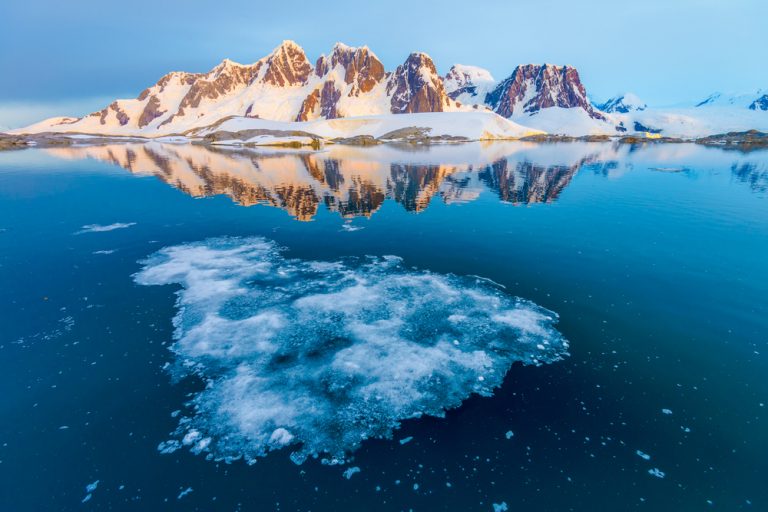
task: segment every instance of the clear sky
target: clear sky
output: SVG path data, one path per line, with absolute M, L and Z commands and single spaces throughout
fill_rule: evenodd
M 652 106 L 699 100 L 714 91 L 745 92 L 768 87 L 768 0 L 600 0 L 474 1 L 328 0 L 311 2 L 242 0 L 204 2 L 169 0 L 114 2 L 103 0 L 7 0 L 0 9 L 0 126 L 17 126 L 52 115 L 80 115 L 104 106 L 111 98 L 133 97 L 170 70 L 206 71 L 225 57 L 241 62 L 252 62 L 265 55 L 283 39 L 292 39 L 304 47 L 312 62 L 339 40 L 351 45 L 367 45 L 381 58 L 387 69 L 394 69 L 412 50 L 424 51 L 432 56 L 441 73 L 456 62 L 487 67 L 498 80 L 508 75 L 517 64 L 547 62 L 577 66 L 588 91 L 599 100 L 620 92 L 633 91 Z

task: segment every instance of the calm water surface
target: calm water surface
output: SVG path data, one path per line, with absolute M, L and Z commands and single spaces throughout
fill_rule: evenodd
M 768 510 L 768 406 L 768 152 L 737 153 L 685 144 L 638 148 L 608 144 L 471 144 L 425 148 L 333 148 L 320 152 L 255 152 L 155 143 L 0 152 L 0 510 L 495 510 L 690 510 Z M 393 329 L 436 345 L 414 348 L 391 338 Z M 302 445 L 333 449 L 296 465 Z M 487 301 L 500 301 L 513 326 L 488 313 Z M 351 296 L 345 280 L 368 282 Z M 337 293 L 326 301 L 309 301 L 320 292 Z M 451 338 L 438 338 L 451 315 Z M 448 310 L 428 301 L 451 297 Z M 351 330 L 370 343 L 349 342 Z M 249 292 L 228 299 L 228 288 Z M 341 262 L 320 267 L 311 261 Z

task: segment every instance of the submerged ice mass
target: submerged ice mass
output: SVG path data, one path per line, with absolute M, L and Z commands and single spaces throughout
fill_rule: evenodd
M 172 438 L 158 447 L 166 453 L 184 446 L 217 460 L 256 459 L 275 449 L 292 446 L 291 460 L 299 464 L 309 456 L 323 455 L 340 462 L 366 438 L 390 438 L 402 420 L 427 415 L 440 416 L 473 393 L 489 397 L 514 362 L 536 365 L 555 361 L 566 355 L 567 343 L 555 329 L 556 315 L 527 301 L 511 296 L 488 280 L 405 268 L 397 256 L 373 257 L 326 262 L 287 259 L 276 244 L 262 238 L 222 238 L 164 248 L 146 260 L 134 279 L 141 285 L 179 284 L 173 349 L 178 364 L 170 365 L 179 376 L 195 375 L 205 382 L 205 388 L 194 395 Z

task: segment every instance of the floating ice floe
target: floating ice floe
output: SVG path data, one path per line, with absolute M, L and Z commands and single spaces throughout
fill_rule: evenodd
M 80 234 L 102 232 L 107 232 L 119 229 L 124 229 L 135 225 L 135 222 L 131 222 L 129 223 L 115 223 L 108 225 L 91 224 L 82 226 L 81 230 L 74 234 Z
M 277 245 L 262 238 L 221 238 L 164 248 L 146 260 L 134 280 L 141 285 L 179 284 L 173 350 L 177 363 L 169 367 L 176 377 L 197 376 L 207 384 L 193 396 L 172 438 L 157 447 L 166 454 L 183 446 L 216 460 L 230 461 L 242 458 L 251 463 L 272 450 L 292 446 L 291 459 L 299 465 L 309 456 L 328 456 L 325 460 L 343 463 L 346 456 L 368 438 L 390 438 L 402 420 L 428 415 L 441 417 L 472 394 L 490 397 L 514 362 L 537 365 L 556 361 L 567 354 L 567 341 L 553 328 L 557 315 L 508 293 L 486 280 L 405 268 L 398 257 L 389 256 L 321 262 L 285 258 Z
M 665 473 L 659 469 L 657 468 L 653 468 L 648 470 L 648 473 L 653 476 L 661 479 L 665 478 Z

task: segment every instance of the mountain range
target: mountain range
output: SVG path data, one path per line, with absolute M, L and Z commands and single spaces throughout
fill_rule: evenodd
M 541 133 L 572 135 L 612 135 L 635 134 L 696 137 L 743 129 L 768 129 L 768 95 L 763 91 L 744 97 L 711 96 L 693 108 L 668 110 L 650 109 L 631 92 L 598 104 L 591 103 L 576 67 L 547 64 L 518 64 L 504 80 L 496 81 L 488 71 L 478 67 L 456 64 L 442 77 L 431 58 L 424 53 L 414 52 L 392 71 L 386 71 L 382 61 L 367 47 L 352 47 L 339 43 L 312 63 L 302 48 L 293 41 L 285 41 L 269 54 L 252 64 L 240 64 L 226 59 L 206 73 L 171 72 L 133 99 L 116 100 L 103 109 L 80 118 L 56 117 L 14 132 L 21 134 L 52 132 L 118 136 L 154 137 L 206 133 L 235 118 L 241 130 L 301 131 L 311 136 L 316 134 L 295 123 L 313 122 L 320 132 L 334 128 L 333 120 L 344 118 L 361 119 L 346 136 L 373 135 L 365 131 L 366 119 L 426 113 L 452 113 L 435 126 L 436 117 L 413 117 L 414 127 L 422 127 L 436 135 L 470 138 L 504 138 Z M 468 134 L 452 128 L 469 119 L 480 119 L 479 131 Z M 473 111 L 474 118 L 459 115 Z M 402 119 L 395 126 L 404 129 Z M 496 119 L 497 115 L 510 123 Z

